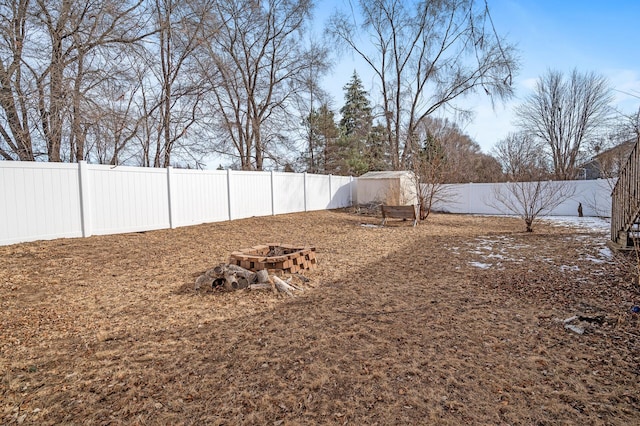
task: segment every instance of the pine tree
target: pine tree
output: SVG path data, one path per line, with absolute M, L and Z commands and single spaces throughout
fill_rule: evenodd
M 388 139 L 385 126 L 381 124 L 375 124 L 372 128 L 368 138 L 367 145 L 366 155 L 369 171 L 375 171 L 388 170 L 390 167 L 390 159 L 388 147 Z
M 335 173 L 339 171 L 337 154 L 336 150 L 339 133 L 335 120 L 335 114 L 326 103 L 320 106 L 319 110 L 313 110 L 309 116 L 307 122 L 310 136 L 308 150 L 305 156 L 305 160 L 308 172 L 315 173 Z
M 358 136 L 366 138 L 371 128 L 372 124 L 371 108 L 367 92 L 365 91 L 361 80 L 355 71 L 350 80 L 344 87 L 345 95 L 345 103 L 340 112 L 342 116 L 340 126 L 346 136 Z
M 368 93 L 364 89 L 362 82 L 355 71 L 350 80 L 344 87 L 345 95 L 345 103 L 340 112 L 342 116 L 340 123 L 340 130 L 341 134 L 339 146 L 340 148 L 340 154 L 344 162 L 344 172 L 351 174 L 359 175 L 364 173 L 369 170 L 369 163 L 367 160 L 367 151 L 369 139 L 373 125 L 372 110 L 368 97 Z

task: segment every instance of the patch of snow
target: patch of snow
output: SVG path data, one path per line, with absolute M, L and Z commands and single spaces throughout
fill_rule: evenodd
M 599 246 L 597 254 L 593 255 L 585 255 L 579 259 L 582 260 L 590 261 L 594 263 L 599 264 L 610 263 L 613 259 L 613 253 L 608 247 L 604 245 L 600 247 Z
M 614 255 L 613 254 L 609 247 L 605 246 L 604 246 L 599 249 L 599 251 L 600 257 L 607 260 L 612 260 Z
M 505 236 L 481 236 L 473 241 L 466 243 L 466 245 L 470 246 L 468 253 L 482 257 L 485 260 L 497 260 L 502 261 L 521 262 L 525 260 L 520 257 L 513 257 L 515 251 L 523 249 L 529 248 L 529 245 L 523 244 L 515 244 L 515 240 L 513 237 Z M 500 261 L 494 267 L 500 267 Z
M 587 255 L 587 256 L 581 258 L 580 260 L 582 260 L 591 261 L 592 263 L 601 264 L 606 263 L 607 261 L 602 259 Z
M 486 256 L 488 258 L 502 259 L 503 260 L 507 259 L 504 255 L 500 254 L 497 254 L 491 253 Z
M 610 232 L 610 220 L 597 217 L 588 217 L 566 216 L 546 216 L 539 218 L 543 221 L 559 226 L 567 226 L 577 228 L 585 229 L 598 232 Z
M 481 236 L 474 240 L 467 243 L 468 253 L 480 257 L 480 261 L 469 262 L 471 266 L 483 269 L 496 268 L 500 269 L 502 262 L 525 262 L 521 255 L 517 255 L 518 251 L 528 249 L 532 246 L 525 244 L 516 244 L 514 237 L 503 236 Z M 553 225 L 581 229 L 607 234 L 610 229 L 609 220 L 593 217 L 549 216 L 541 219 Z M 585 253 L 577 260 L 601 264 L 609 262 L 613 257 L 611 250 L 602 243 L 598 244 L 592 235 L 578 234 L 566 237 L 566 240 L 591 241 L 590 247 L 597 251 L 593 253 Z M 580 267 L 576 265 L 559 265 L 561 272 L 580 272 Z M 551 257 L 542 257 L 541 260 L 550 264 L 555 264 L 557 260 Z M 460 247 L 454 247 L 455 254 L 459 254 Z
M 493 265 L 489 264 L 480 262 L 473 261 L 468 263 L 470 264 L 468 265 L 482 269 L 488 269 Z
M 560 268 L 560 270 L 561 272 L 565 272 L 569 271 L 576 272 L 580 271 L 580 270 L 579 266 L 575 265 L 573 266 L 565 265 L 561 265 Z

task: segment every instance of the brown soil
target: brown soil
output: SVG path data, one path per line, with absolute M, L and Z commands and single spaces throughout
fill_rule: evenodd
M 38 242 L 0 247 L 0 424 L 136 424 L 638 424 L 640 420 L 640 315 L 629 311 L 640 295 L 627 270 L 618 261 L 603 262 L 604 233 L 540 224 L 534 234 L 521 233 L 524 224 L 514 219 L 433 214 L 416 228 L 400 221 L 383 228 L 361 225 L 380 223 L 378 218 L 333 211 L 250 219 L 153 232 Z M 306 290 L 293 299 L 264 291 L 193 290 L 194 279 L 203 271 L 227 259 L 232 251 L 267 242 L 317 246 L 318 268 L 306 274 L 311 280 Z M 565 329 L 562 319 L 581 314 L 585 335 Z

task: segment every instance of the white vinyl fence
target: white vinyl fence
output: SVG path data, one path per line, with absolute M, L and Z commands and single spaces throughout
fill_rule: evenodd
M 496 199 L 496 195 L 509 196 L 514 197 L 509 192 L 506 183 L 470 183 L 466 184 L 455 184 L 443 185 L 438 194 L 438 201 L 434 203 L 433 210 L 452 213 L 499 215 L 510 214 Z M 544 214 L 552 216 L 577 216 L 579 203 L 582 207 L 584 216 L 592 216 L 611 217 L 611 192 L 615 183 L 614 179 L 599 179 L 597 180 L 587 180 L 567 181 L 560 183 L 571 188 L 570 192 L 574 194 L 550 212 Z
M 91 165 L 84 162 L 72 164 L 0 161 L 0 245 L 4 245 L 35 240 L 131 232 L 170 228 L 250 217 L 345 207 L 352 205 L 353 178 L 349 177 L 270 172 L 184 170 L 171 168 L 161 169 L 117 166 Z
M 92 165 L 82 162 L 74 164 L 0 161 L 0 245 L 45 239 L 122 233 L 169 228 L 250 217 L 346 207 L 353 204 L 358 180 L 348 177 L 272 172 L 218 171 L 185 170 L 170 168 L 162 169 L 116 166 Z M 475 214 L 510 214 L 496 202 L 496 193 L 506 194 L 504 184 L 473 184 L 444 185 L 434 206 L 435 211 Z M 565 181 L 574 188 L 573 195 L 548 215 L 577 215 L 578 203 L 582 204 L 584 216 L 610 216 L 612 180 Z

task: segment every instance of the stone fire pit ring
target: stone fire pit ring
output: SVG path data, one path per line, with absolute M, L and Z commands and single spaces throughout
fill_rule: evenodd
M 238 266 L 252 271 L 267 270 L 278 270 L 287 273 L 297 273 L 303 270 L 313 269 L 316 265 L 316 248 L 281 244 L 264 244 L 247 248 L 232 252 L 230 256 L 229 264 Z

